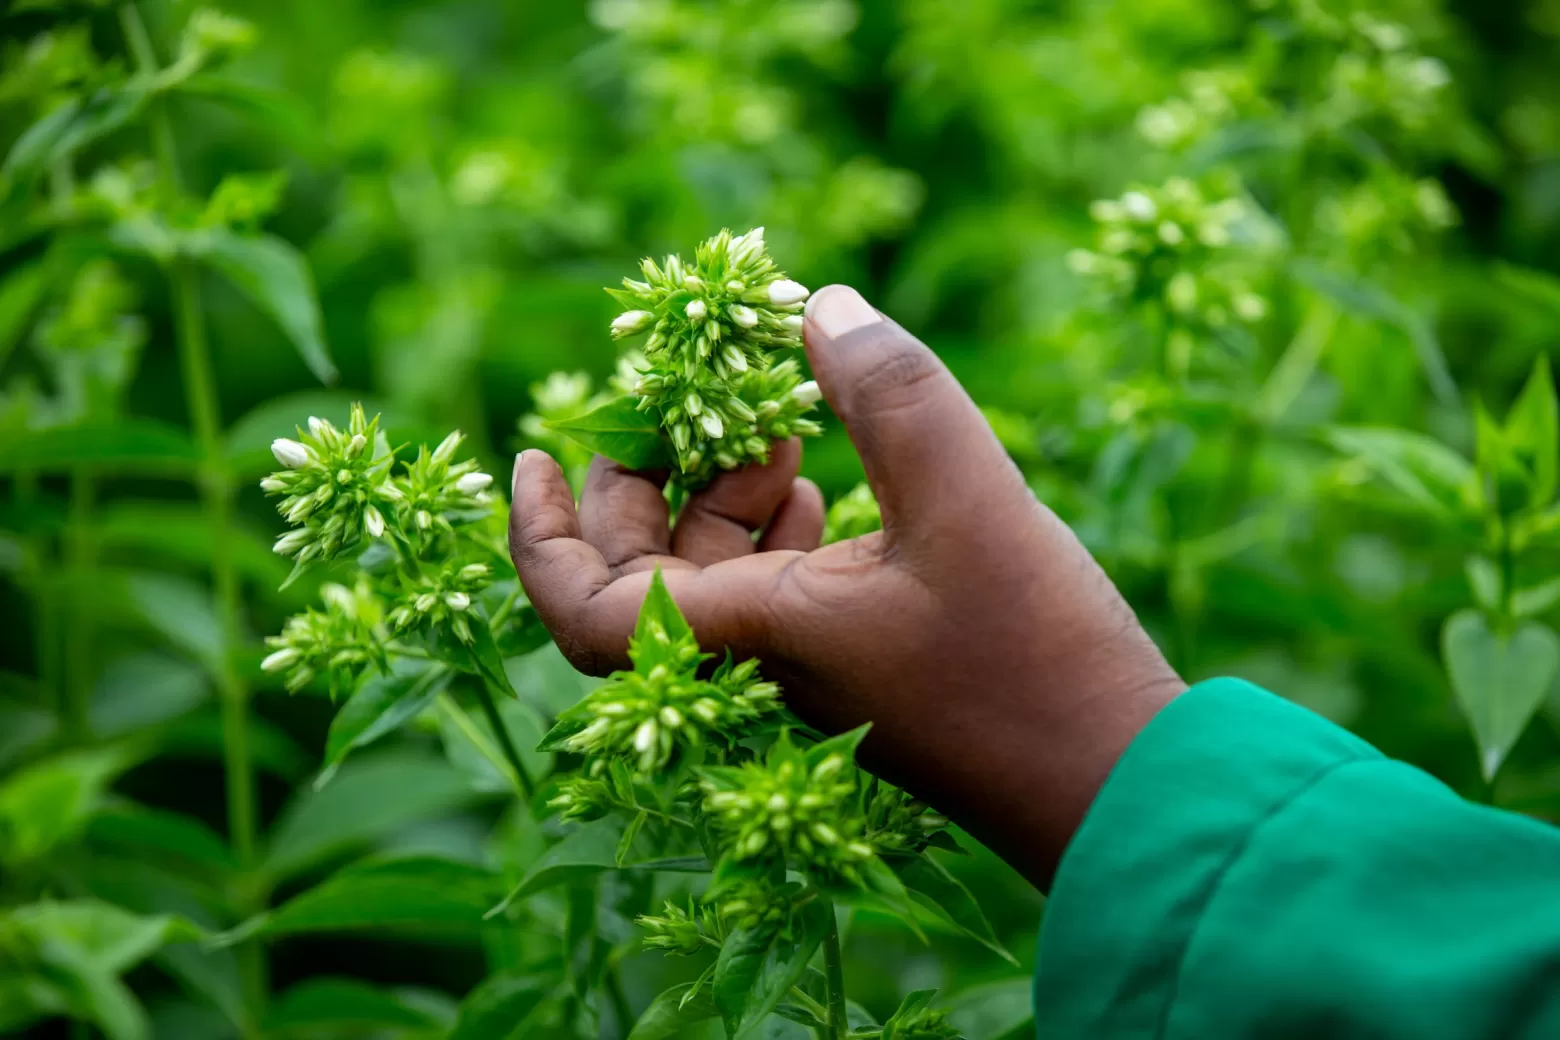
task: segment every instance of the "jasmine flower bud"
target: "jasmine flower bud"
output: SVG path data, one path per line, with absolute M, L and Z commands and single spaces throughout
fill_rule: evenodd
M 820 401 L 822 397 L 821 390 L 816 380 L 809 380 L 796 386 L 791 393 L 793 401 L 803 408 L 811 407 Z
M 752 309 L 744 305 L 736 304 L 728 310 L 734 323 L 743 328 L 751 328 L 758 324 L 758 314 Z
M 810 296 L 810 290 L 796 281 L 788 279 L 781 279 L 770 284 L 768 288 L 768 294 L 771 304 L 778 306 L 791 306 L 805 301 Z
M 364 516 L 365 528 L 372 537 L 377 538 L 382 537 L 385 531 L 385 521 L 379 510 L 371 504 L 365 509 Z
M 264 658 L 261 664 L 262 670 L 268 673 L 272 673 L 286 670 L 301 660 L 302 654 L 296 647 L 285 647 L 273 652 Z
M 706 435 L 713 439 L 719 439 L 724 435 L 725 429 L 720 417 L 712 412 L 707 411 L 699 417 L 699 423 Z
M 781 325 L 788 333 L 801 334 L 803 331 L 805 320 L 802 315 L 798 314 L 788 316 L 781 321 Z
M 1139 191 L 1130 191 L 1123 195 L 1120 201 L 1121 206 L 1126 215 L 1133 220 L 1142 223 L 1146 223 L 1154 220 L 1158 214 L 1158 206 L 1149 196 Z
M 296 469 L 304 466 L 310 461 L 312 453 L 307 447 L 296 441 L 286 438 L 278 438 L 272 442 L 271 449 L 275 457 L 280 464 L 290 469 Z
M 704 320 L 708 312 L 708 308 L 705 302 L 701 299 L 694 299 L 687 304 L 685 308 L 685 314 L 690 321 L 698 322 Z
M 445 601 L 451 610 L 458 612 L 467 610 L 471 604 L 470 598 L 466 593 L 457 591 L 446 596 Z
M 492 476 L 484 472 L 473 472 L 462 476 L 457 482 L 457 489 L 462 493 L 468 495 L 475 495 L 485 490 L 492 482 Z
M 463 434 L 459 431 L 454 431 L 445 437 L 433 452 L 431 458 L 435 464 L 441 464 L 449 462 L 463 439 Z
M 468 582 L 481 580 L 487 577 L 490 572 L 488 567 L 483 564 L 478 563 L 467 565 L 460 570 L 459 574 L 461 579 Z
M 653 319 L 653 314 L 646 310 L 633 310 L 621 314 L 611 322 L 611 330 L 614 335 L 620 337 L 631 335 L 640 331 Z

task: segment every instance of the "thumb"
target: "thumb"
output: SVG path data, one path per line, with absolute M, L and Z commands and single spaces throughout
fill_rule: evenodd
M 983 415 L 939 358 L 925 345 L 867 303 L 852 287 L 832 284 L 813 294 L 807 305 L 804 332 L 809 359 L 823 395 L 844 424 L 864 464 L 870 484 L 883 509 L 885 530 L 889 538 L 923 538 L 955 530 L 999 500 L 1027 489 Z

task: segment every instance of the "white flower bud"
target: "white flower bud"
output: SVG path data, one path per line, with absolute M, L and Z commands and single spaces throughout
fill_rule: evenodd
M 326 421 L 314 416 L 309 416 L 307 422 L 308 426 L 312 435 L 319 438 L 326 430 L 333 430 L 333 426 Z
M 703 321 L 707 315 L 708 311 L 706 303 L 701 299 L 694 299 L 687 304 L 685 308 L 685 313 L 688 319 L 695 322 Z
M 467 610 L 471 604 L 470 598 L 466 593 L 457 591 L 450 594 L 444 600 L 451 610 L 458 612 Z
M 662 708 L 659 714 L 661 722 L 669 728 L 674 729 L 680 727 L 683 723 L 683 718 L 680 712 L 673 706 L 667 705 Z
M 652 719 L 644 721 L 637 729 L 633 738 L 635 750 L 641 754 L 645 754 L 651 750 L 656 742 L 658 729 L 656 721 Z
M 1158 235 L 1161 241 L 1172 247 L 1181 244 L 1185 238 L 1184 232 L 1179 225 L 1171 221 L 1163 221 L 1158 228 Z
M 418 597 L 414 604 L 414 609 L 419 613 L 426 613 L 431 610 L 437 603 L 437 596 L 432 593 L 424 593 Z
M 365 527 L 369 534 L 375 538 L 382 537 L 385 531 L 385 521 L 378 508 L 371 504 L 366 507 L 364 515 Z
M 476 581 L 485 578 L 489 575 L 489 569 L 485 564 L 476 563 L 467 565 L 460 570 L 459 575 L 463 581 Z
M 463 438 L 463 434 L 458 430 L 449 434 L 438 446 L 432 454 L 432 461 L 436 463 L 444 463 L 450 461 Z
M 758 315 L 752 308 L 739 304 L 735 304 L 729 308 L 729 313 L 734 323 L 743 328 L 753 328 L 758 322 Z
M 265 491 L 269 493 L 278 493 L 286 490 L 287 484 L 273 475 L 264 479 L 260 483 L 260 487 Z
M 797 334 L 801 334 L 804 326 L 804 317 L 799 314 L 788 316 L 782 320 L 781 325 L 788 333 Z
M 274 652 L 265 657 L 261 664 L 261 668 L 264 672 L 273 673 L 285 670 L 301 660 L 302 654 L 298 649 L 291 647 L 285 647 Z
M 431 514 L 426 510 L 418 510 L 415 515 L 415 520 L 420 530 L 428 530 L 432 525 L 433 519 Z
M 734 295 L 740 295 L 746 291 L 746 287 L 744 283 L 734 279 L 729 281 L 725 285 L 725 289 Z
M 728 344 L 724 349 L 721 355 L 727 366 L 737 373 L 747 372 L 749 366 L 745 356 L 734 344 Z
M 818 383 L 814 380 L 809 380 L 800 384 L 792 390 L 791 397 L 801 407 L 810 407 L 820 401 L 822 396 Z
M 355 434 L 347 446 L 346 453 L 349 458 L 356 458 L 361 456 L 367 445 L 367 439 L 365 435 L 361 434 Z
M 803 302 L 808 299 L 810 292 L 807 288 L 794 280 L 782 279 L 771 283 L 768 287 L 768 294 L 770 302 L 777 306 L 789 306 Z
M 1155 202 L 1146 194 L 1136 191 L 1130 191 L 1123 195 L 1120 201 L 1123 211 L 1132 219 L 1139 222 L 1146 223 L 1154 220 L 1158 214 L 1158 208 Z
M 296 441 L 286 438 L 278 438 L 272 442 L 271 449 L 275 457 L 280 464 L 291 469 L 299 468 L 305 465 L 311 460 L 312 452 L 307 447 Z
M 307 528 L 299 528 L 285 533 L 278 538 L 273 548 L 277 554 L 287 556 L 294 553 L 312 540 L 312 534 Z
M 707 411 L 699 417 L 699 422 L 705 433 L 712 439 L 720 439 L 724 434 L 724 425 L 718 415 L 711 411 Z
M 483 491 L 491 484 L 493 479 L 491 475 L 484 472 L 474 472 L 462 476 L 458 481 L 456 487 L 462 493 L 468 495 L 475 495 Z
M 633 310 L 621 314 L 611 322 L 611 330 L 614 335 L 625 336 L 633 334 L 643 329 L 653 318 L 653 314 L 646 310 Z

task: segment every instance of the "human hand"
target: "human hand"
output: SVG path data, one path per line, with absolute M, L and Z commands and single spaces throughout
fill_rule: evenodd
M 818 488 L 798 476 L 799 442 L 776 444 L 770 464 L 723 474 L 690 499 L 673 527 L 657 480 L 596 458 L 578 507 L 558 465 L 540 450 L 516 458 L 510 538 L 518 575 L 539 615 L 576 668 L 598 675 L 627 664 L 627 644 L 654 568 L 660 566 L 667 586 L 706 649 L 760 657 L 765 674 L 781 683 L 788 705 L 807 722 L 830 733 L 873 722 L 861 756 L 877 772 L 943 811 L 1044 888 L 1084 813 L 1128 742 L 1183 687 L 1108 578 L 1064 524 L 1036 499 L 970 398 L 933 353 L 846 286 L 830 286 L 814 294 L 807 307 L 804 337 L 815 377 L 860 454 L 884 515 L 883 531 L 818 549 L 825 509 Z

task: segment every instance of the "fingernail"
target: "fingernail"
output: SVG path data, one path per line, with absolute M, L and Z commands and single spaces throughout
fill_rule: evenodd
M 511 498 L 513 498 L 517 489 L 519 476 L 525 454 L 525 450 L 516 455 L 512 471 L 511 490 Z
M 855 330 L 882 320 L 881 316 L 855 289 L 842 285 L 831 285 L 813 295 L 806 308 L 807 317 L 830 338 L 837 338 Z

